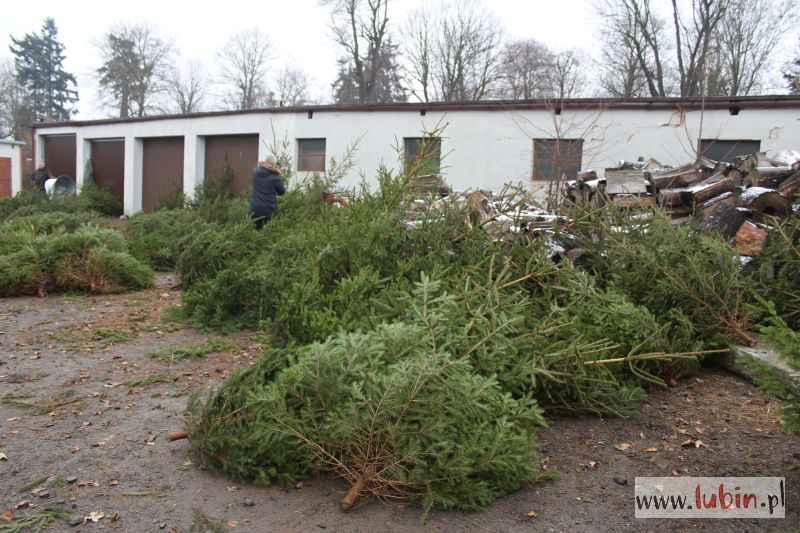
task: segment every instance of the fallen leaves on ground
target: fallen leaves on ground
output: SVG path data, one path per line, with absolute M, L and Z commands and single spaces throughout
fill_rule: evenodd
M 621 451 L 626 451 L 631 448 L 631 444 L 627 443 L 619 443 L 621 444 L 616 444 L 613 446 L 616 450 Z
M 3 513 L 0 517 L 0 521 L 5 521 L 7 522 L 12 520 L 14 516 L 13 509 L 9 508 L 6 508 Z
M 688 439 L 680 444 L 683 447 L 687 447 L 694 446 L 695 448 L 706 447 L 707 449 L 707 445 L 700 440 L 690 439 Z

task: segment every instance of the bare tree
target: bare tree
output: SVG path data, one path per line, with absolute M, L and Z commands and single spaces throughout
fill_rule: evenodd
M 715 38 L 715 45 L 718 50 L 718 79 L 717 86 L 709 86 L 708 93 L 736 96 L 754 94 L 762 88 L 765 74 L 771 70 L 775 52 L 783 38 L 787 35 L 798 20 L 796 4 L 793 0 L 733 0 Z
M 400 101 L 404 99 L 405 95 L 400 82 L 399 67 L 397 62 L 398 48 L 393 44 L 388 31 L 388 10 L 389 0 L 322 0 L 322 4 L 331 8 L 332 18 L 331 26 L 335 42 L 342 47 L 344 54 L 339 61 L 339 73 L 333 85 L 336 101 L 341 102 L 356 102 L 360 103 Z
M 220 78 L 226 89 L 224 96 L 224 100 L 229 107 L 235 109 L 251 109 L 266 105 L 269 96 L 265 83 L 268 62 L 272 46 L 270 39 L 258 28 L 253 28 L 242 31 L 231 36 L 224 47 L 218 52 L 217 56 L 220 63 Z
M 411 15 L 419 19 L 419 23 L 410 22 L 413 51 L 409 56 L 412 79 L 426 98 L 444 101 L 478 100 L 492 95 L 501 76 L 503 31 L 498 21 L 480 0 L 443 0 L 433 8 L 426 6 Z
M 583 65 L 586 61 L 582 59 L 582 52 L 578 49 L 567 49 L 555 54 L 552 62 L 552 66 L 550 70 L 550 93 L 548 97 L 561 100 L 568 98 L 574 98 L 579 96 L 583 93 L 586 82 L 586 78 L 583 72 Z
M 106 105 L 116 110 L 121 118 L 133 116 L 143 116 L 155 110 L 155 97 L 166 90 L 167 71 L 173 48 L 171 43 L 157 36 L 153 26 L 145 22 L 119 24 L 108 31 L 98 46 L 102 54 L 103 63 L 96 73 Z
M 672 0 L 672 11 L 675 35 L 676 53 L 680 83 L 680 96 L 700 96 L 706 94 L 708 76 L 715 75 L 718 70 L 718 63 L 710 60 L 713 58 L 715 36 L 722 22 L 727 15 L 732 0 L 692 0 L 691 17 L 682 17 L 676 0 Z M 690 18 L 690 23 L 685 22 L 685 18 Z
M 27 102 L 24 89 L 17 80 L 14 65 L 9 59 L 0 63 L 0 139 L 10 136 L 20 140 L 29 140 L 30 134 L 30 126 L 34 119 L 34 111 Z
M 308 93 L 309 79 L 307 73 L 300 69 L 289 66 L 285 66 L 277 75 L 275 87 L 276 92 L 272 96 L 272 104 L 280 106 L 296 106 L 306 104 L 309 100 Z
M 673 0 L 658 13 L 652 0 L 598 0 L 598 11 L 606 23 L 603 28 L 603 87 L 613 95 L 638 96 L 644 92 L 640 86 L 645 85 L 650 96 L 666 96 L 673 94 L 685 97 L 708 95 L 746 95 L 758 90 L 771 66 L 771 59 L 779 42 L 797 20 L 793 0 L 694 0 L 683 2 Z
M 406 36 L 406 42 L 404 50 L 408 65 L 405 70 L 407 85 L 412 96 L 423 102 L 431 101 L 432 83 L 431 77 L 432 59 L 432 42 L 434 31 L 431 11 L 421 4 L 410 13 L 404 26 L 404 32 Z
M 601 35 L 601 52 L 599 80 L 601 89 L 610 96 L 621 98 L 641 97 L 649 94 L 645 70 L 641 66 L 640 51 L 631 40 L 631 36 L 635 35 L 634 20 L 629 13 L 621 13 L 613 9 L 610 3 L 607 1 L 599 5 L 599 13 L 605 20 L 604 30 Z
M 197 58 L 188 60 L 181 66 L 174 65 L 166 82 L 170 104 L 180 113 L 191 113 L 201 111 L 206 87 L 208 82 L 201 61 Z
M 555 60 L 555 54 L 545 45 L 533 39 L 508 41 L 504 47 L 501 66 L 499 95 L 505 98 L 514 100 L 540 98 L 552 94 L 553 68 Z
M 650 0 L 599 0 L 597 6 L 598 13 L 604 21 L 602 39 L 604 43 L 603 50 L 626 50 L 621 59 L 617 54 L 607 55 L 605 68 L 613 72 L 604 77 L 612 80 L 618 76 L 616 71 L 622 67 L 626 72 L 622 77 L 624 83 L 613 82 L 612 93 L 623 93 L 632 92 L 627 89 L 624 82 L 630 77 L 636 78 L 631 73 L 635 67 L 643 78 L 650 96 L 666 96 L 668 88 L 666 77 L 667 67 L 664 57 L 667 39 L 665 34 L 666 22 L 651 7 Z

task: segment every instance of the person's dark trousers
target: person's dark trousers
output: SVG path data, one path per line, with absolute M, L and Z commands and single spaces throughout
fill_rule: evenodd
M 274 215 L 274 211 L 264 215 L 260 215 L 253 213 L 251 216 L 253 220 L 255 229 L 257 230 L 261 230 L 266 222 L 268 222 Z

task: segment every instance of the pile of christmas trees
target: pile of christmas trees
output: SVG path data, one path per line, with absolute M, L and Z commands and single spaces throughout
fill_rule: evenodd
M 536 455 L 535 427 L 544 423 L 542 412 L 628 416 L 646 396 L 646 390 L 695 367 L 707 336 L 727 333 L 723 324 L 714 333 L 706 323 L 696 327 L 690 302 L 670 312 L 646 305 L 656 300 L 626 293 L 623 286 L 595 271 L 594 276 L 566 261 L 555 263 L 537 238 L 500 241 L 485 232 L 456 207 L 407 230 L 402 220 L 409 199 L 402 180 L 384 176 L 379 192 L 362 191 L 346 209 L 333 210 L 319 203 L 319 184 L 294 188 L 282 205 L 282 211 L 260 235 L 244 225 L 210 225 L 185 240 L 177 262 L 186 288 L 183 306 L 188 318 L 209 326 L 258 326 L 271 336 L 261 360 L 233 377 L 207 398 L 191 398 L 185 428 L 194 447 L 209 465 L 225 470 L 237 478 L 263 483 L 285 483 L 311 476 L 332 475 L 345 479 L 351 488 L 341 504 L 347 509 L 362 495 L 384 500 L 418 502 L 424 507 L 475 509 L 541 475 Z M 730 255 L 707 257 L 711 261 L 735 261 Z M 659 231 L 673 231 L 670 225 L 653 224 Z M 571 228 L 582 239 L 579 224 Z

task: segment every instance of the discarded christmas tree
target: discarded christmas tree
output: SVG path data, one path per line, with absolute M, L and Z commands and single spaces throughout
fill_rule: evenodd
M 415 325 L 385 324 L 367 333 L 340 333 L 326 342 L 292 350 L 288 358 L 294 362 L 275 374 L 272 369 L 282 365 L 267 356 L 217 391 L 205 406 L 196 397 L 190 404 L 187 428 L 190 440 L 206 461 L 241 478 L 265 482 L 276 480 L 286 482 L 315 474 L 332 474 L 346 480 L 350 488 L 341 505 L 346 511 L 364 494 L 383 500 L 420 502 L 426 514 L 432 508 L 477 509 L 514 490 L 540 472 L 535 449 L 535 425 L 544 423 L 540 409 L 531 398 L 514 399 L 493 380 L 476 374 L 468 361 L 433 349 L 430 333 Z

